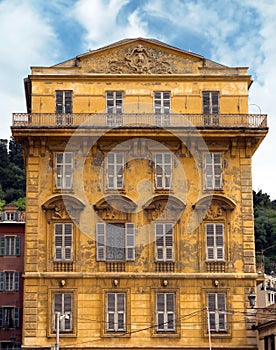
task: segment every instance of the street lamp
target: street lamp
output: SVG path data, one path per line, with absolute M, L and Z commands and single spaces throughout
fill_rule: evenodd
M 58 311 L 56 314 L 56 343 L 55 350 L 59 350 L 59 346 L 60 330 L 60 320 L 64 319 L 62 318 L 68 319 L 71 317 L 68 315 L 61 315 L 60 311 L 59 313 Z
M 253 290 L 251 290 L 250 294 L 248 296 L 249 303 L 251 308 L 254 308 L 255 304 L 256 295 L 255 295 Z

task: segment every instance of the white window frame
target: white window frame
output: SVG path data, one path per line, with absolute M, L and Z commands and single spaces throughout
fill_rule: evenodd
M 206 189 L 219 190 L 222 188 L 222 154 L 218 152 L 209 152 L 205 153 L 205 185 Z
M 71 114 L 72 112 L 72 100 L 73 94 L 72 90 L 56 90 L 56 113 L 59 114 Z
M 54 260 L 57 261 L 72 261 L 73 257 L 73 224 L 71 223 L 55 223 L 54 226 L 54 250 L 55 248 L 54 256 Z
M 155 121 L 155 125 L 163 126 L 167 126 L 170 125 L 171 119 L 170 121 L 171 107 L 171 92 L 169 91 L 155 91 L 154 94 L 154 105 Z
M 72 321 L 73 317 L 73 293 L 67 292 L 69 293 L 58 293 L 58 292 L 53 294 L 53 328 L 54 332 L 56 331 L 57 313 L 59 312 L 61 317 L 59 321 L 60 325 L 59 329 L 61 333 L 71 333 L 73 330 L 73 325 Z M 59 295 L 60 299 L 60 303 L 57 299 Z
M 123 112 L 123 92 L 121 91 L 106 91 L 106 113 L 109 114 L 122 114 Z
M 155 185 L 156 189 L 171 189 L 172 183 L 172 154 L 169 152 L 156 152 L 155 155 Z
M 15 271 L 3 271 L 1 272 L 0 273 L 0 291 L 18 291 L 19 289 L 19 272 Z
M 202 91 L 202 100 L 203 110 L 203 114 L 219 114 L 219 92 L 217 91 Z
M 226 294 L 224 293 L 208 293 L 207 296 L 207 304 L 209 321 L 208 323 L 211 332 L 226 332 L 227 330 L 226 306 Z
M 126 293 L 121 292 L 117 292 L 115 293 L 106 293 L 106 332 L 125 332 L 126 330 Z M 112 303 L 111 299 L 113 299 Z
M 175 312 L 176 302 L 176 298 L 175 293 L 156 293 L 156 328 L 157 332 L 174 332 L 176 331 Z M 172 305 L 169 305 L 170 300 L 168 299 L 170 298 L 172 302 Z
M 111 189 L 115 190 L 119 189 L 123 189 L 124 185 L 124 153 L 122 152 L 108 152 L 107 156 L 106 157 L 106 173 L 107 189 Z
M 71 152 L 57 152 L 56 155 L 56 187 L 59 189 L 70 189 L 72 188 L 73 178 L 73 153 Z
M 206 260 L 209 261 L 224 261 L 225 259 L 225 250 L 224 243 L 225 245 L 224 230 L 224 224 L 220 223 L 206 223 L 205 225 L 206 247 Z
M 20 236 L 10 236 L 6 235 L 8 236 L 1 236 L 0 239 L 0 256 L 20 256 Z
M 156 261 L 161 261 L 165 262 L 170 261 L 170 262 L 174 261 L 174 237 L 173 224 L 171 223 L 166 223 L 156 222 L 155 225 L 155 245 L 156 249 L 155 254 Z
M 125 244 L 124 249 L 124 260 L 109 260 L 107 252 L 108 247 L 107 246 L 107 235 L 108 225 L 116 225 L 116 223 L 112 224 L 113 223 L 96 223 L 96 234 L 97 256 L 97 261 L 135 261 L 135 228 L 134 223 L 124 223 L 124 240 Z

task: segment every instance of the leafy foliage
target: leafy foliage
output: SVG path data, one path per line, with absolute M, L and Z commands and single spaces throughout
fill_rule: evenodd
M 269 273 L 276 270 L 276 200 L 272 201 L 270 200 L 270 196 L 260 190 L 257 193 L 253 191 L 254 210 L 255 228 L 255 237 L 256 253 L 264 259 L 266 272 Z
M 25 174 L 24 163 L 21 145 L 15 142 L 15 141 L 12 137 L 9 142 L 4 139 L 0 139 L 0 206 L 4 207 L 4 205 L 25 197 Z

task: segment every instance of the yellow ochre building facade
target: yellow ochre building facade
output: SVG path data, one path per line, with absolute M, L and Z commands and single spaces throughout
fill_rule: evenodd
M 211 349 L 256 349 L 256 335 L 253 330 L 248 295 L 255 290 L 256 280 L 252 193 L 252 157 L 268 131 L 266 115 L 248 115 L 248 93 L 252 80 L 245 67 L 227 67 L 190 52 L 179 49 L 153 39 L 136 38 L 123 40 L 50 67 L 32 67 L 30 75 L 25 80 L 27 113 L 13 113 L 12 135 L 23 145 L 27 177 L 23 330 L 23 349 L 30 349 Z

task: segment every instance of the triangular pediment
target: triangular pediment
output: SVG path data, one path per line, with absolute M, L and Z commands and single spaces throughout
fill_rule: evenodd
M 208 61 L 211 68 L 221 68 L 226 67 L 204 59 L 204 57 L 191 52 L 179 49 L 154 39 L 136 38 L 138 39 L 125 39 L 120 41 L 96 50 L 92 50 L 84 54 L 78 56 L 72 59 L 56 65 L 51 68 L 76 68 L 80 74 L 198 74 L 200 68 L 208 66 Z

